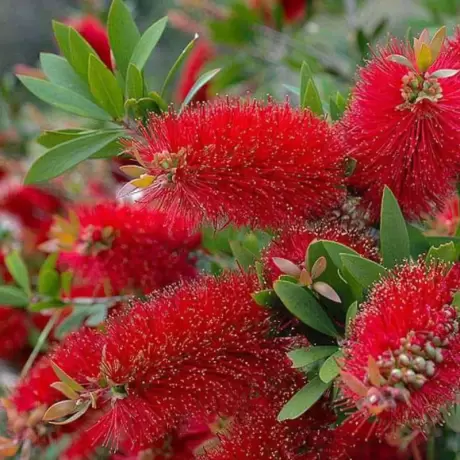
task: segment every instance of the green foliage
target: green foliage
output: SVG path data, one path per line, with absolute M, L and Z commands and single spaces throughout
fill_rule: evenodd
M 383 266 L 363 257 L 351 254 L 341 254 L 341 260 L 344 268 L 346 268 L 347 272 L 351 274 L 360 285 L 365 289 L 369 288 L 373 283 L 377 281 L 385 274 L 386 270 Z
M 292 368 L 301 368 L 307 366 L 330 356 L 334 354 L 338 350 L 337 346 L 313 346 L 306 348 L 300 348 L 287 353 L 293 364 Z
M 141 99 L 144 95 L 144 79 L 141 71 L 132 63 L 130 63 L 128 69 L 126 81 L 126 87 L 125 92 L 127 98 L 137 99 Z
M 201 75 L 192 87 L 185 98 L 181 106 L 180 111 L 182 111 L 193 99 L 197 92 L 213 78 L 221 69 L 215 69 L 207 72 Z
M 433 246 L 429 249 L 426 259 L 427 263 L 440 262 L 454 263 L 457 259 L 457 251 L 455 246 L 453 242 L 449 242 L 444 244 L 437 247 Z
M 338 376 L 340 372 L 340 368 L 337 362 L 337 360 L 343 357 L 343 353 L 339 350 L 332 355 L 328 357 L 328 358 L 321 367 L 319 371 L 319 376 L 321 380 L 325 383 L 331 382 Z
M 301 108 L 309 108 L 314 113 L 318 115 L 323 115 L 323 109 L 321 99 L 317 88 L 313 79 L 311 70 L 307 63 L 303 61 L 301 69 L 300 96 L 300 102 Z
M 0 304 L 13 307 L 26 307 L 29 302 L 29 298 L 27 294 L 21 289 L 15 286 L 10 286 L 2 285 L 0 288 Z
M 31 294 L 31 288 L 29 275 L 27 266 L 18 251 L 13 251 L 5 257 L 5 264 L 9 272 L 16 283 L 29 295 Z

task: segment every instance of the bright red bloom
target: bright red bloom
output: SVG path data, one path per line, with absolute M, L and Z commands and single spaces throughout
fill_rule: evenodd
M 353 323 L 350 336 L 344 347 L 345 360 L 342 376 L 344 394 L 360 409 L 352 417 L 366 419 L 372 415 L 376 416 L 376 433 L 394 432 L 403 425 L 423 429 L 428 424 L 441 418 L 440 409 L 453 402 L 460 389 L 460 337 L 458 333 L 457 310 L 451 305 L 453 296 L 460 286 L 460 265 L 456 265 L 450 270 L 446 267 L 434 265 L 428 266 L 420 262 L 405 265 L 394 270 L 374 286 L 367 302 L 360 306 L 360 312 Z
M 131 450 L 146 448 L 180 426 L 183 421 L 195 416 L 210 414 L 231 414 L 243 406 L 254 393 L 263 394 L 275 386 L 292 371 L 285 352 L 293 344 L 292 339 L 275 339 L 267 337 L 271 328 L 269 312 L 255 304 L 250 295 L 257 287 L 257 281 L 253 277 L 232 274 L 223 278 L 205 277 L 156 294 L 147 303 L 137 302 L 122 315 L 108 323 L 103 333 L 84 329 L 72 335 L 51 355 L 51 359 L 76 381 L 85 386 L 79 397 L 84 401 L 96 398 L 96 409 L 89 408 L 76 427 L 88 428 L 93 445 L 129 446 Z M 14 394 L 12 400 L 23 410 L 42 404 L 48 405 L 64 398 L 48 385 L 57 379 L 51 375 L 45 362 Z
M 146 173 L 130 183 L 144 188 L 145 193 L 141 201 L 165 209 L 172 214 L 181 213 L 193 224 L 207 219 L 217 226 L 232 222 L 238 225 L 250 225 L 257 227 L 281 227 L 299 219 L 322 216 L 344 198 L 342 167 L 342 151 L 336 138 L 326 121 L 317 118 L 307 110 L 294 109 L 286 103 L 226 100 L 217 101 L 188 109 L 179 114 L 171 113 L 162 117 L 152 116 L 148 128 L 142 131 L 145 142 L 133 142 L 131 152 L 142 162 Z
M 444 205 L 443 209 L 429 222 L 432 228 L 429 232 L 435 235 L 441 235 L 454 236 L 460 222 L 460 197 L 456 194 L 448 199 Z
M 191 52 L 184 66 L 178 83 L 176 99 L 180 102 L 183 102 L 190 90 L 203 72 L 205 67 L 215 56 L 215 50 L 210 42 L 201 39 L 195 46 Z M 198 91 L 193 100 L 195 102 L 203 102 L 209 100 L 208 94 L 209 88 L 209 84 L 205 85 Z
M 351 226 L 346 228 L 335 222 L 329 222 L 325 221 L 308 228 L 304 226 L 296 226 L 287 229 L 264 250 L 262 257 L 265 269 L 267 270 L 269 277 L 272 281 L 276 280 L 282 273 L 272 259 L 276 257 L 286 259 L 299 266 L 303 265 L 305 261 L 306 252 L 310 244 L 316 240 L 324 240 L 335 241 L 351 248 L 364 257 L 373 260 L 378 260 L 378 251 L 375 242 L 367 235 L 363 232 Z
M 108 35 L 105 27 L 98 18 L 88 15 L 77 19 L 71 19 L 68 24 L 75 28 L 90 45 L 110 70 L 113 70 L 113 66 Z
M 460 74 L 441 78 L 433 75 L 437 71 L 443 69 L 458 69 L 460 62 L 455 51 L 444 46 L 437 58 L 426 69 L 418 70 L 413 49 L 393 39 L 387 47 L 379 49 L 369 63 L 360 70 L 350 106 L 343 120 L 343 132 L 347 144 L 349 156 L 357 160 L 356 169 L 349 182 L 363 198 L 364 205 L 369 209 L 373 219 L 378 219 L 384 185 L 388 185 L 397 198 L 405 215 L 410 218 L 418 218 L 426 214 L 432 214 L 433 208 L 439 208 L 447 197 L 452 194 L 459 169 L 460 120 L 458 114 L 460 107 Z M 413 70 L 389 58 L 393 55 L 405 56 L 414 66 Z
M 27 343 L 28 339 L 27 314 L 24 310 L 15 308 L 4 307 L 0 307 L 0 359 L 8 359 L 14 357 L 20 350 L 24 348 Z
M 306 0 L 281 0 L 280 2 L 283 10 L 285 21 L 288 23 L 293 23 L 305 17 L 307 8 L 307 4 Z M 252 8 L 262 10 L 264 21 L 269 24 L 273 22 L 273 16 L 274 2 L 271 0 L 249 0 L 249 4 Z
M 194 261 L 190 253 L 197 248 L 200 242 L 200 235 L 189 233 L 184 221 L 180 219 L 170 220 L 164 212 L 141 208 L 135 205 L 120 205 L 109 201 L 93 206 L 89 205 L 80 207 L 76 211 L 79 222 L 70 231 L 58 221 L 52 233 L 62 243 L 69 235 L 72 242 L 65 241 L 64 251 L 60 253 L 59 263 L 71 269 L 96 288 L 101 286 L 108 281 L 112 290 L 118 292 L 125 290 L 140 290 L 145 293 L 176 281 L 182 277 L 194 276 L 196 272 Z

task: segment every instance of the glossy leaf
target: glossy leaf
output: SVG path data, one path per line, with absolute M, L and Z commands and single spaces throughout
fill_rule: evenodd
M 53 299 L 51 300 L 42 301 L 35 303 L 31 304 L 28 306 L 28 310 L 32 312 L 39 312 L 43 310 L 47 310 L 51 309 L 60 308 L 66 305 L 66 304 L 58 299 Z
M 432 246 L 429 250 L 426 259 L 427 263 L 430 263 L 438 261 L 450 263 L 456 262 L 457 258 L 457 251 L 455 246 L 453 242 L 448 243 L 444 244 L 437 247 Z
M 419 228 L 411 224 L 406 224 L 406 226 L 408 233 L 410 244 L 410 249 L 411 257 L 415 260 L 422 254 L 427 252 L 430 248 L 430 244 L 428 240 Z
M 295 419 L 299 417 L 314 405 L 321 397 L 329 387 L 331 383 L 324 383 L 319 377 L 315 377 L 289 400 L 278 415 L 278 421 L 282 421 L 286 420 Z
M 271 307 L 276 300 L 276 296 L 273 290 L 271 289 L 265 289 L 267 290 L 263 290 L 255 292 L 251 295 L 251 296 L 256 303 L 261 306 L 266 306 Z
M 303 61 L 301 66 L 300 75 L 300 83 L 299 94 L 301 103 L 301 107 L 304 108 L 303 103 L 306 94 L 307 88 L 309 82 L 313 77 L 312 71 L 311 70 L 308 64 L 304 61 Z
M 185 98 L 181 106 L 180 111 L 181 111 L 191 102 L 198 91 L 205 85 L 216 75 L 220 72 L 220 68 L 211 70 L 201 75 L 192 87 Z
M 54 297 L 58 295 L 60 288 L 60 278 L 59 274 L 56 270 L 52 269 L 48 269 L 46 270 L 41 270 L 39 275 L 38 282 L 38 292 L 43 295 Z
M 383 266 L 363 257 L 350 254 L 342 254 L 341 256 L 342 264 L 348 271 L 359 283 L 364 288 L 368 288 L 385 274 L 386 270 Z
M 335 346 L 313 346 L 306 348 L 302 348 L 294 350 L 288 353 L 288 357 L 291 359 L 293 368 L 301 368 L 328 357 L 337 351 L 338 348 Z
M 73 140 L 83 135 L 93 134 L 96 131 L 92 130 L 71 129 L 69 130 L 43 131 L 40 135 L 36 140 L 37 143 L 49 149 L 70 140 Z
M 383 265 L 387 268 L 392 268 L 399 263 L 404 261 L 410 259 L 410 244 L 409 237 L 405 221 L 403 215 L 396 199 L 389 187 L 385 187 L 382 200 L 382 204 L 380 228 L 380 238 L 381 250 L 383 258 Z
M 355 301 L 349 307 L 346 314 L 346 333 L 348 334 L 350 330 L 350 326 L 353 320 L 356 316 L 358 312 L 358 303 L 359 302 Z
M 64 55 L 68 62 L 70 62 L 71 56 L 69 38 L 69 31 L 70 27 L 67 25 L 57 21 L 52 21 L 52 25 L 55 37 L 60 49 L 61 53 Z
M 321 116 L 324 113 L 320 96 L 317 87 L 312 79 L 308 81 L 306 92 L 302 101 L 301 108 L 308 108 L 314 113 Z
M 31 291 L 29 274 L 28 269 L 23 259 L 18 251 L 14 251 L 5 256 L 5 264 L 9 272 L 16 283 L 30 296 Z
M 25 179 L 26 184 L 42 182 L 60 175 L 87 159 L 120 136 L 120 132 L 114 131 L 97 131 L 95 133 L 72 140 L 59 145 L 51 149 L 39 158 L 32 165 Z
M 142 73 L 135 65 L 131 63 L 128 68 L 127 74 L 126 83 L 125 93 L 127 98 L 139 99 L 144 96 L 144 79 Z
M 133 52 L 130 60 L 130 64 L 134 64 L 141 72 L 144 67 L 149 57 L 153 51 L 162 35 L 168 22 L 168 17 L 163 17 L 148 28 L 141 37 L 136 46 Z
M 341 358 L 344 354 L 339 350 L 338 350 L 326 360 L 322 366 L 319 371 L 319 377 L 324 383 L 328 383 L 335 379 L 340 373 L 340 368 L 337 363 L 337 359 Z
M 282 280 L 274 282 L 274 290 L 287 309 L 304 323 L 316 330 L 328 335 L 335 337 L 338 335 L 336 330 L 331 320 L 313 294 L 308 290 L 301 286 Z
M 88 78 L 91 92 L 97 103 L 115 119 L 119 119 L 123 117 L 124 113 L 124 102 L 123 93 L 114 75 L 102 62 L 92 55 L 89 57 Z
M 29 302 L 29 298 L 27 294 L 22 290 L 14 286 L 10 286 L 2 285 L 0 288 L 0 305 L 3 305 L 15 307 L 23 307 L 27 306 Z
M 244 270 L 248 270 L 249 268 L 254 266 L 256 260 L 256 256 L 254 254 L 244 247 L 242 243 L 238 241 L 230 241 L 229 244 L 234 256 L 239 264 Z
M 130 61 L 134 50 L 140 39 L 140 34 L 128 8 L 122 0 L 113 0 L 112 4 L 109 11 L 107 25 L 110 44 L 116 62 L 116 66 L 122 77 L 125 79 Z
M 100 108 L 90 100 L 83 97 L 79 94 L 68 89 L 42 79 L 24 76 L 18 76 L 18 78 L 30 92 L 43 101 L 49 104 L 68 112 L 84 117 L 105 121 L 110 121 L 110 115 Z

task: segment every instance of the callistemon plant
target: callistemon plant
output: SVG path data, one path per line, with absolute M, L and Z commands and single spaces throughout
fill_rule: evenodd
M 85 17 L 84 23 L 53 24 L 62 56 L 42 54 L 41 61 L 45 79 L 20 76 L 26 87 L 48 104 L 97 121 L 97 129 L 46 131 L 38 139 L 48 150 L 31 165 L 24 182 L 31 185 L 58 177 L 87 160 L 96 158 L 118 168 L 117 181 L 103 181 L 96 203 L 58 199 L 52 222 L 46 210 L 46 233 L 32 251 L 24 251 L 22 232 L 10 235 L 17 244 L 4 247 L 2 272 L 5 284 L 0 286 L 1 324 L 0 356 L 24 365 L 18 382 L 2 399 L 8 426 L 0 438 L 0 457 L 43 458 L 48 446 L 62 445 L 58 458 L 210 460 L 434 459 L 445 438 L 460 430 L 458 399 L 460 392 L 460 248 L 456 186 L 460 165 L 460 54 L 457 35 L 449 39 L 443 27 L 431 37 L 426 30 L 410 44 L 391 36 L 358 71 L 349 101 L 339 94 L 324 105 L 309 65 L 302 64 L 298 105 L 289 100 L 255 100 L 250 95 L 212 98 L 208 84 L 220 69 L 210 70 L 193 82 L 179 105 L 169 104 L 170 83 L 199 38 L 189 44 L 160 87 L 149 89 L 143 70 L 168 21 L 161 18 L 141 35 L 123 1 L 113 0 L 106 26 Z M 9 201 L 0 212 L 15 214 Z M 38 314 L 47 321 L 30 328 Z M 18 200 L 32 201 L 30 194 L 21 194 Z

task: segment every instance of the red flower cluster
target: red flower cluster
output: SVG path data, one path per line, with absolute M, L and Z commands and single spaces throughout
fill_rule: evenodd
M 362 197 L 373 218 L 378 219 L 381 198 L 384 186 L 389 186 L 396 196 L 405 215 L 410 218 L 417 218 L 433 211 L 433 207 L 440 207 L 446 198 L 452 194 L 459 169 L 460 122 L 457 115 L 460 108 L 458 96 L 460 89 L 460 75 L 450 69 L 460 69 L 458 54 L 454 49 L 442 45 L 442 35 L 437 34 L 437 45 L 430 51 L 431 62 L 423 63 L 420 58 L 420 45 L 414 50 L 394 39 L 387 47 L 379 49 L 367 66 L 360 70 L 349 109 L 346 113 L 342 126 L 349 155 L 357 160 L 356 169 L 349 182 Z M 420 39 L 427 43 L 427 33 Z
M 134 205 L 123 205 L 107 202 L 92 206 L 83 206 L 76 209 L 76 219 L 72 222 L 67 223 L 61 219 L 57 220 L 51 233 L 57 240 L 50 240 L 57 245 L 63 249 L 58 260 L 62 265 L 76 272 L 85 282 L 89 282 L 97 288 L 109 283 L 112 290 L 118 293 L 122 291 L 139 290 L 145 293 L 176 281 L 182 277 L 194 276 L 196 272 L 192 251 L 198 248 L 201 237 L 197 234 L 190 235 L 184 221 L 180 219 L 171 220 L 163 212 L 139 208 Z
M 307 0 L 283 0 L 275 2 L 271 0 L 248 0 L 251 7 L 262 11 L 265 22 L 269 24 L 273 22 L 273 11 L 275 7 L 275 3 L 280 3 L 283 10 L 285 21 L 288 23 L 292 23 L 300 20 L 305 17 L 307 9 Z
M 25 311 L 20 309 L 4 307 L 0 307 L 0 359 L 8 359 L 14 357 L 24 346 L 27 342 L 28 334 L 27 319 L 27 315 Z
M 426 425 L 441 419 L 440 409 L 453 402 L 460 388 L 460 337 L 458 333 L 457 310 L 451 305 L 453 296 L 460 286 L 460 264 L 449 269 L 441 265 L 426 265 L 421 262 L 416 264 L 408 264 L 396 269 L 375 285 L 367 302 L 361 306 L 361 310 L 353 324 L 350 336 L 344 348 L 345 359 L 342 375 L 342 391 L 360 410 L 350 417 L 366 419 L 374 414 L 377 433 L 382 434 L 396 430 L 404 425 L 417 429 L 424 429 Z
M 188 221 L 195 224 L 207 219 L 217 226 L 232 222 L 238 225 L 248 224 L 257 227 L 281 227 L 303 217 L 312 218 L 322 216 L 344 198 L 342 167 L 342 150 L 327 122 L 316 117 L 306 110 L 293 109 L 287 104 L 229 100 L 220 100 L 185 110 L 180 114 L 171 113 L 163 117 L 152 116 L 148 128 L 142 130 L 144 142 L 135 141 L 130 147 L 132 154 L 136 156 L 144 168 L 135 172 L 139 177 L 130 183 L 145 190 L 141 200 L 174 214 L 184 215 Z
M 257 280 L 246 275 L 229 275 L 223 278 L 205 277 L 156 294 L 146 303 L 138 302 L 107 324 L 104 333 L 84 329 L 70 336 L 49 358 L 77 383 L 78 399 L 73 412 L 83 411 L 83 418 L 66 426 L 77 431 L 87 431 L 87 439 L 94 445 L 107 445 L 132 450 L 145 449 L 179 427 L 185 420 L 195 417 L 205 417 L 209 414 L 232 414 L 239 410 L 256 394 L 263 395 L 279 386 L 292 372 L 285 353 L 295 339 L 275 339 L 267 337 L 271 328 L 270 313 L 256 305 L 249 294 L 257 289 Z M 42 362 L 18 388 L 11 399 L 18 412 L 27 411 L 65 398 L 49 385 L 58 380 L 47 362 Z

